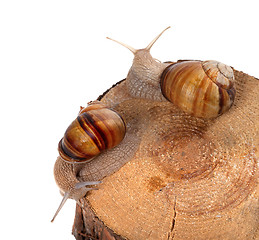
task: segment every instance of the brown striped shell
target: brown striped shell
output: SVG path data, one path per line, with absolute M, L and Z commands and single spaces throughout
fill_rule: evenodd
M 60 140 L 58 148 L 60 156 L 67 162 L 84 162 L 91 159 L 106 149 L 110 149 L 118 145 L 123 139 L 125 135 L 126 131 L 126 127 L 124 122 L 120 115 L 114 111 L 105 107 L 104 105 L 100 104 L 94 104 L 80 110 L 78 117 L 70 124 L 65 133 L 64 137 Z
M 176 105 L 184 111 L 196 117 L 209 118 L 215 118 L 228 110 L 232 105 L 235 97 L 234 78 L 234 74 L 232 68 L 222 63 L 215 61 L 184 61 L 170 65 L 164 70 L 161 76 L 161 90 L 163 94 L 168 100 Z

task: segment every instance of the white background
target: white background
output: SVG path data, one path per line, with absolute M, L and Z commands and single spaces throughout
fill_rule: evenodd
M 75 207 L 75 202 L 70 199 L 53 224 L 50 221 L 61 199 L 59 192 L 53 177 L 53 167 L 57 154 L 57 145 L 67 127 L 78 113 L 80 105 L 85 106 L 87 102 L 95 99 L 108 88 L 125 77 L 132 61 L 132 52 L 104 38 L 108 36 L 126 43 L 136 48 L 144 48 L 159 33 L 168 26 L 172 26 L 154 46 L 151 52 L 154 57 L 162 61 L 182 59 L 199 59 L 203 60 L 214 59 L 226 63 L 255 77 L 259 77 L 258 1 L 220 1 L 183 0 L 159 1 L 106 1 L 68 0 L 20 1 L 0 1 L 0 74 L 1 86 L 0 90 L 1 118 L 1 179 L 0 212 L 1 224 L 0 239 L 74 239 L 71 234 Z

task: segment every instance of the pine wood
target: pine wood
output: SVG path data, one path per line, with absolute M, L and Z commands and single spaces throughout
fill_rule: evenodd
M 235 70 L 236 84 L 237 93 L 234 105 L 229 112 L 214 120 L 204 120 L 188 116 L 169 103 L 154 102 L 147 100 L 139 100 L 129 99 L 119 104 L 116 110 L 123 114 L 128 116 L 132 114 L 138 117 L 135 124 L 140 124 L 141 141 L 138 150 L 132 160 L 123 166 L 120 170 L 104 179 L 99 190 L 90 192 L 85 199 L 79 200 L 84 210 L 77 206 L 73 233 L 77 240 L 90 239 L 172 239 L 176 240 L 215 239 L 259 239 L 259 187 L 258 183 L 259 137 L 259 80 L 241 72 Z M 112 99 L 120 98 L 125 89 L 125 82 L 121 81 L 100 97 L 103 102 L 108 102 Z

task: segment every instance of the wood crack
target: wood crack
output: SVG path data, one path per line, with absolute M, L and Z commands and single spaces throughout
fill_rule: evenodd
M 168 240 L 173 240 L 175 235 L 174 228 L 175 230 L 176 217 L 177 213 L 176 212 L 176 197 L 175 195 L 175 199 L 173 207 L 174 213 L 172 218 L 170 230 L 168 234 Z

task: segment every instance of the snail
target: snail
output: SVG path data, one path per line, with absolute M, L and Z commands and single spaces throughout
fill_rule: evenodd
M 61 163 L 64 171 L 68 165 L 68 172 L 73 176 L 67 177 L 75 180 L 76 176 L 74 171 L 71 171 L 72 167 L 71 165 L 79 163 L 84 163 L 91 160 L 102 152 L 115 147 L 123 140 L 126 132 L 126 126 L 124 121 L 120 115 L 116 112 L 99 103 L 93 103 L 85 108 L 81 108 L 78 117 L 70 124 L 65 133 L 63 138 L 59 141 L 58 150 L 62 161 L 57 161 L 56 164 Z M 92 181 L 82 182 L 78 181 L 74 184 L 69 184 L 69 191 L 63 192 L 64 196 L 63 199 L 59 207 L 52 220 L 52 223 L 68 198 L 79 199 L 86 194 L 86 192 L 96 188 L 84 188 L 87 186 L 96 185 L 102 182 L 100 181 Z M 60 176 L 58 173 L 54 176 Z M 64 164 L 65 161 L 68 164 Z M 57 169 L 61 168 L 55 167 Z M 62 183 L 61 188 L 62 190 Z
M 130 50 L 134 55 L 133 63 L 126 79 L 127 88 L 132 97 L 163 101 L 166 99 L 174 104 L 185 112 L 196 117 L 207 118 L 214 118 L 219 116 L 230 109 L 233 103 L 235 97 L 234 74 L 231 67 L 216 61 L 185 61 L 177 63 L 162 63 L 153 58 L 150 53 L 150 49 L 157 40 L 169 27 L 159 34 L 146 48 L 137 50 L 125 44 L 113 39 L 107 38 L 122 45 Z
M 157 40 L 169 27 L 152 40 L 146 48 L 137 50 L 116 40 L 108 38 L 122 45 L 130 50 L 134 55 L 133 63 L 128 73 L 126 80 L 125 99 L 116 98 L 118 102 L 110 103 L 111 107 L 115 106 L 130 96 L 130 98 L 142 98 L 154 101 L 170 101 L 184 111 L 196 117 L 209 118 L 214 118 L 229 110 L 233 103 L 235 95 L 234 80 L 234 76 L 232 68 L 222 63 L 214 61 L 186 61 L 178 63 L 162 63 L 152 57 L 150 53 L 150 49 Z M 78 117 L 68 128 L 63 139 L 59 142 L 59 152 L 60 156 L 55 163 L 54 172 L 55 178 L 61 192 L 64 196 L 62 201 L 52 220 L 53 221 L 68 198 L 78 200 L 83 197 L 89 191 L 96 188 L 90 186 L 99 184 L 103 178 L 116 171 L 132 158 L 139 145 L 134 135 L 129 147 L 128 140 L 124 140 L 124 145 L 120 144 L 116 157 L 120 156 L 124 152 L 127 157 L 123 156 L 122 160 L 118 162 L 114 161 L 114 157 L 110 157 L 108 149 L 113 149 L 122 141 L 126 132 L 126 126 L 121 116 L 105 106 L 99 103 L 95 103 L 81 110 Z M 91 179 L 88 181 L 82 181 L 79 177 L 83 168 L 86 168 Z M 127 123 L 133 130 L 134 134 L 136 129 L 133 124 Z M 96 173 L 99 169 L 102 169 L 96 178 Z M 127 134 L 130 129 L 127 126 Z M 106 165 L 103 168 L 104 160 Z

